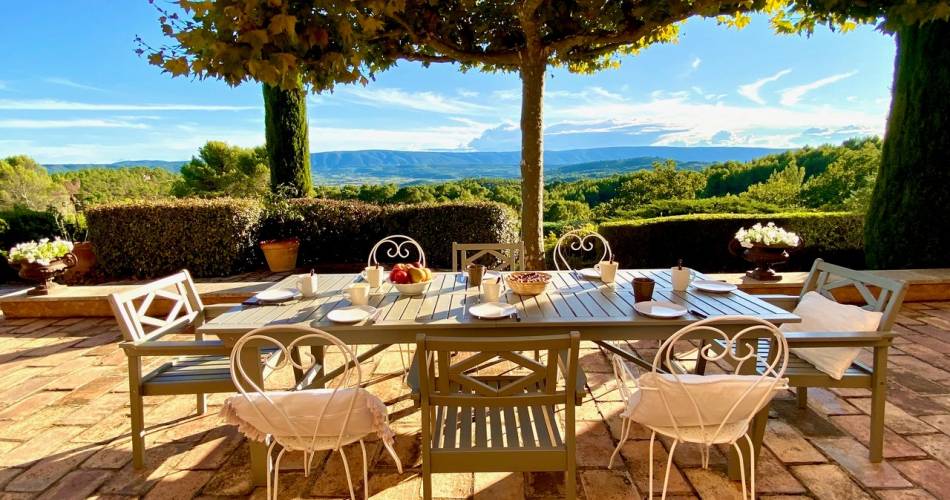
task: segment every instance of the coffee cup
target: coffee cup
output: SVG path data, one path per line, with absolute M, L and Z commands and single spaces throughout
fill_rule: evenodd
M 317 275 L 312 273 L 311 274 L 300 276 L 297 281 L 297 287 L 304 298 L 312 298 L 317 295 L 318 283 Z
M 634 277 L 633 282 L 634 298 L 636 303 L 652 300 L 655 285 L 655 281 L 653 279 L 644 277 Z
M 674 266 L 676 267 L 671 268 L 671 275 L 672 287 L 674 291 L 686 291 L 693 278 L 694 272 L 692 269 L 684 267 Z
M 354 283 L 345 288 L 346 293 L 344 294 L 351 304 L 355 306 L 359 306 L 366 305 L 368 302 L 370 286 L 366 283 Z
M 383 271 L 382 267 L 377 265 L 378 266 L 370 266 L 365 268 L 365 276 L 368 283 L 370 287 L 375 289 L 380 287 L 382 283 L 382 279 Z
M 498 302 L 500 297 L 502 284 L 499 279 L 494 281 L 490 280 L 482 283 L 481 287 L 482 289 L 482 297 L 484 302 Z
M 616 275 L 618 268 L 618 263 L 614 261 L 602 261 L 593 267 L 600 275 L 601 281 L 608 284 L 615 282 Z
M 468 281 L 468 285 L 471 287 L 476 287 L 482 285 L 482 279 L 485 273 L 486 267 L 483 265 L 473 264 L 467 265 Z

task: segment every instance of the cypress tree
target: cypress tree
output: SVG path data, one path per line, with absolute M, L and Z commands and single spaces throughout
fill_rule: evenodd
M 306 102 L 307 93 L 302 84 L 298 84 L 297 88 L 287 90 L 277 86 L 272 86 L 265 83 L 263 87 L 265 110 L 265 124 L 266 146 L 270 165 L 271 189 L 276 193 L 278 189 L 289 190 L 293 196 L 311 196 L 313 192 L 311 173 Z

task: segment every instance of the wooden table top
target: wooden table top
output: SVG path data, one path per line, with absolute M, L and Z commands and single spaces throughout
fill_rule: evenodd
M 250 330 L 267 325 L 310 325 L 327 331 L 352 344 L 369 344 L 414 342 L 416 333 L 447 334 L 461 330 L 479 335 L 530 334 L 579 331 L 585 340 L 612 340 L 630 338 L 661 338 L 700 318 L 691 314 L 675 319 L 656 319 L 643 316 L 633 310 L 632 277 L 648 276 L 656 281 L 653 300 L 670 300 L 712 317 L 726 315 L 743 315 L 754 316 L 777 324 L 801 321 L 798 317 L 738 290 L 725 294 L 707 293 L 692 289 L 680 293 L 672 290 L 669 270 L 619 270 L 616 284 L 606 285 L 596 280 L 588 280 L 569 272 L 547 271 L 554 277 L 544 293 L 534 297 L 522 297 L 506 289 L 500 300 L 515 305 L 522 319 L 483 320 L 469 314 L 467 307 L 482 301 L 478 287 L 468 287 L 462 273 L 436 273 L 432 282 L 421 296 L 403 296 L 388 282 L 371 292 L 369 304 L 383 310 L 376 320 L 347 325 L 334 323 L 325 317 L 331 310 L 350 305 L 342 295 L 344 287 L 363 280 L 358 274 L 335 274 L 319 275 L 318 296 L 282 305 L 236 307 L 199 328 L 203 333 L 216 335 L 229 344 Z M 272 288 L 294 288 L 298 275 L 294 275 L 274 284 Z

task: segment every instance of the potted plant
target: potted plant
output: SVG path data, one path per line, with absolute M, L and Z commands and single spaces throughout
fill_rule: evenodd
M 784 263 L 789 259 L 789 253 L 801 248 L 802 240 L 797 234 L 788 231 L 770 222 L 764 226 L 759 222 L 749 228 L 741 228 L 735 235 L 729 246 L 731 253 L 741 257 L 755 266 L 753 270 L 747 271 L 746 276 L 761 281 L 778 281 L 782 278 L 772 269 L 773 265 Z
M 19 270 L 19 277 L 32 281 L 38 281 L 39 285 L 27 292 L 28 295 L 48 295 L 55 289 L 64 286 L 54 283 L 53 279 L 64 273 L 66 269 L 75 266 L 77 262 L 76 256 L 72 252 L 74 246 L 72 242 L 56 238 L 55 240 L 43 239 L 19 244 L 10 249 L 6 256 L 10 264 Z
M 64 238 L 73 242 L 72 254 L 76 257 L 77 263 L 66 271 L 65 279 L 72 284 L 76 279 L 85 275 L 94 267 L 97 261 L 92 242 L 87 240 L 88 232 L 84 216 L 80 211 L 81 205 L 75 201 L 77 212 L 71 215 L 65 215 L 57 212 L 55 216 L 57 225 L 60 233 Z
M 303 218 L 298 209 L 291 203 L 289 198 L 280 192 L 267 195 L 264 199 L 264 222 L 261 232 L 261 240 L 259 245 L 264 254 L 270 272 L 283 272 L 295 269 L 300 243 L 300 239 L 293 235 L 295 226 L 302 222 Z

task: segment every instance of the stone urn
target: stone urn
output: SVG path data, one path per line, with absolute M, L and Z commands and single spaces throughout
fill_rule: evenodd
M 742 258 L 752 264 L 755 268 L 746 272 L 747 277 L 760 281 L 779 281 L 783 278 L 771 268 L 775 265 L 782 264 L 788 261 L 790 253 L 793 253 L 802 247 L 801 239 L 798 246 L 754 244 L 751 248 L 742 247 L 738 240 L 732 239 L 729 245 L 729 249 L 732 254 Z
M 66 287 L 53 281 L 53 280 L 64 273 L 67 269 L 76 265 L 78 261 L 77 257 L 73 253 L 68 253 L 46 265 L 37 263 L 23 262 L 16 264 L 19 270 L 18 274 L 22 278 L 29 281 L 36 281 L 40 283 L 37 286 L 27 291 L 27 295 L 35 296 L 40 295 L 49 295 L 56 289 Z
M 75 280 L 90 272 L 95 265 L 97 261 L 92 242 L 76 242 L 71 253 L 76 257 L 77 261 L 76 265 L 68 269 L 65 274 L 66 281 Z

